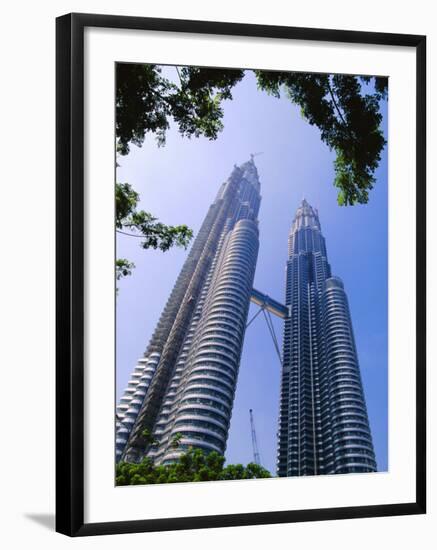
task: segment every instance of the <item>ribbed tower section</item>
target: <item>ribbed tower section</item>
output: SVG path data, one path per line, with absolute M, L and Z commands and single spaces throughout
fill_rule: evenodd
M 326 369 L 329 374 L 327 378 L 327 391 L 331 413 L 331 432 L 334 463 L 331 467 L 334 473 L 365 472 L 376 471 L 376 464 L 360 372 L 347 296 L 342 281 L 337 277 L 332 277 L 326 281 L 325 288 L 322 298 L 322 315 L 326 345 Z
M 164 348 L 168 340 L 175 323 L 175 319 L 187 293 L 188 288 L 204 251 L 211 232 L 217 219 L 221 205 L 223 201 L 219 194 L 215 202 L 211 205 L 173 288 L 145 352 L 132 373 L 131 378 L 116 410 L 116 461 L 120 460 L 133 427 L 135 423 Z M 139 382 L 147 378 L 147 384 L 138 387 Z
M 288 258 L 286 269 L 286 304 L 289 308 L 290 316 L 284 323 L 283 358 L 278 439 L 277 472 L 279 476 L 293 476 L 376 471 L 376 465 L 366 408 L 347 297 L 340 279 L 332 276 L 318 214 L 304 199 L 298 209 L 289 235 Z
M 214 450 L 224 454 L 228 432 L 259 245 L 257 217 L 261 200 L 258 174 L 253 158 L 241 166 L 235 166 L 229 178 L 220 188 L 184 265 L 145 354 L 138 364 L 117 409 L 116 459 L 136 462 L 149 455 L 156 463 L 172 462 L 189 447 L 198 447 L 208 452 Z

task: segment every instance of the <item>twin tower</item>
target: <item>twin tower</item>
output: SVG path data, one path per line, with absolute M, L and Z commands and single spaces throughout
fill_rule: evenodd
M 250 301 L 259 302 L 260 293 L 252 289 L 259 246 L 258 215 L 261 199 L 258 172 L 252 159 L 234 168 L 228 180 L 223 183 L 198 233 L 166 304 L 144 355 L 138 362 L 116 411 L 116 461 L 138 462 L 146 455 L 156 464 L 172 463 L 190 447 L 211 451 L 225 452 Z M 304 200 L 297 210 L 289 236 L 286 272 L 285 307 L 272 301 L 282 313 L 284 325 L 277 461 L 277 476 L 292 476 L 377 471 L 346 292 L 340 279 L 332 276 L 317 211 Z

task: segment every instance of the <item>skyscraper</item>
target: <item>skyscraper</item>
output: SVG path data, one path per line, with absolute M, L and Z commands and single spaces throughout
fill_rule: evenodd
M 261 200 L 259 176 L 252 157 L 247 163 L 235 167 L 227 181 L 223 183 L 205 218 L 176 282 L 143 357 L 139 361 L 117 409 L 116 458 L 135 462 L 148 455 L 158 464 L 171 462 L 190 446 L 224 453 L 226 444 L 259 245 L 257 217 Z M 175 446 L 175 434 L 182 439 Z
M 278 476 L 293 476 L 376 471 L 376 463 L 369 425 L 347 297 L 341 279 L 332 276 L 317 211 L 304 199 L 298 209 L 289 234 L 285 300 L 290 312 L 284 323 L 283 355 L 278 440 L 277 470 Z

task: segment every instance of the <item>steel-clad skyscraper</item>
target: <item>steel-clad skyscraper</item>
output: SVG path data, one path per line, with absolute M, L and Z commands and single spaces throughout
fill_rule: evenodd
M 224 453 L 226 444 L 259 245 L 257 217 L 261 200 L 259 178 L 252 156 L 251 160 L 233 170 L 227 181 L 223 183 L 215 200 L 209 210 L 180 273 L 144 355 L 139 361 L 117 409 L 116 458 L 135 462 L 148 455 L 158 464 L 171 462 L 190 446 Z M 178 446 L 174 445 L 174 434 L 181 434 Z
M 367 414 L 347 297 L 341 279 L 332 276 L 317 211 L 304 199 L 298 209 L 289 235 L 288 258 L 286 269 L 286 303 L 290 313 L 284 324 L 283 360 L 278 441 L 277 472 L 279 476 L 293 476 L 376 471 L 376 463 Z

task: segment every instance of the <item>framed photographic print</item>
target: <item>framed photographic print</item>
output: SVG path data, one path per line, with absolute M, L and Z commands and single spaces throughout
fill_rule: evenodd
M 57 531 L 73 536 L 425 513 L 425 36 L 406 35 L 70 13 L 57 19 Z

